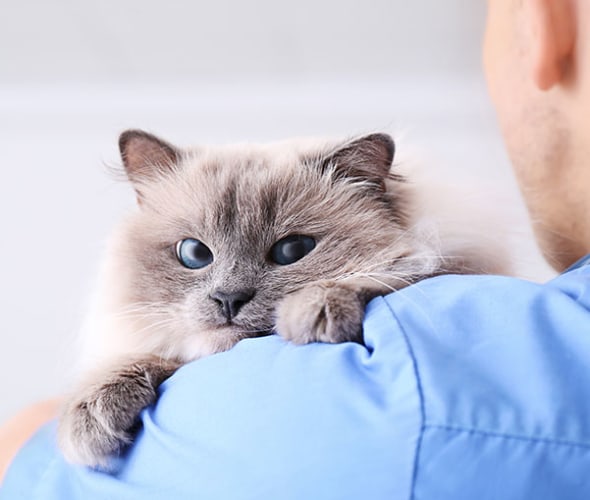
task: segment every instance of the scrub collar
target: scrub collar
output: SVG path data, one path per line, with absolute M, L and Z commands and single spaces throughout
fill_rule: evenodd
M 590 265 L 590 254 L 589 254 L 579 260 L 566 269 L 564 272 L 565 273 L 578 269 L 585 266 Z

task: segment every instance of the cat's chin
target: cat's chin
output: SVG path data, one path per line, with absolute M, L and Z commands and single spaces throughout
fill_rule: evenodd
M 253 331 L 247 329 L 239 325 L 233 324 L 227 324 L 211 327 L 200 331 L 199 333 L 186 338 L 180 347 L 179 358 L 185 361 L 189 361 L 201 358 L 216 353 L 225 351 L 231 348 L 241 340 L 248 338 L 260 337 L 272 334 L 271 329 L 267 330 Z

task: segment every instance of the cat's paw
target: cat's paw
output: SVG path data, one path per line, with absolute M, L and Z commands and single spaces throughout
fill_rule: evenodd
M 115 377 L 103 383 L 89 385 L 64 404 L 58 426 L 58 442 L 64 456 L 68 462 L 95 468 L 109 469 L 110 458 L 117 455 L 132 442 L 141 410 L 156 400 L 156 391 L 149 378 L 139 376 L 134 378 Z
M 338 343 L 352 341 L 362 343 L 362 325 L 365 304 L 357 288 L 343 283 L 332 281 L 320 281 L 308 285 L 285 297 L 278 307 L 276 325 L 278 333 L 284 338 L 297 344 L 304 344 L 315 342 Z

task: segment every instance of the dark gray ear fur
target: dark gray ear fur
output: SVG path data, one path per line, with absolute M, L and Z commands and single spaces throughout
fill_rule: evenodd
M 119 148 L 121 156 L 127 176 L 132 183 L 140 183 L 146 180 L 153 179 L 160 175 L 165 174 L 177 166 L 181 158 L 181 153 L 177 148 L 153 135 L 143 131 L 131 129 L 122 133 L 119 138 Z
M 376 133 L 357 138 L 345 143 L 321 158 L 320 166 L 323 171 L 332 171 L 337 178 L 354 178 L 369 181 L 379 186 L 384 186 L 384 179 L 397 177 L 390 172 L 395 153 L 395 145 L 391 136 L 383 133 Z

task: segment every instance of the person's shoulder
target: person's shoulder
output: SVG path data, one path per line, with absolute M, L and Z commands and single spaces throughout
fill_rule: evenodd
M 415 327 L 421 325 L 425 328 L 435 328 L 438 332 L 450 328 L 456 331 L 498 329 L 505 330 L 520 330 L 525 323 L 533 331 L 567 330 L 571 322 L 550 321 L 574 316 L 579 320 L 590 321 L 590 265 L 563 274 L 546 283 L 541 283 L 505 276 L 481 275 L 449 275 L 428 279 L 387 296 L 384 300 L 394 316 L 401 321 L 408 321 Z
M 387 309 L 397 328 L 403 332 L 411 352 L 422 397 L 425 425 L 433 433 L 491 436 L 519 436 L 524 442 L 569 443 L 585 447 L 590 445 L 590 374 L 587 369 L 590 362 L 590 266 L 564 274 L 545 284 L 498 276 L 443 276 L 427 280 L 378 300 L 374 307 Z M 379 332 L 366 331 L 365 336 L 383 335 L 387 327 L 383 326 Z M 569 408 L 567 417 L 555 408 Z
M 368 314 L 379 314 L 382 318 L 381 324 L 388 329 L 393 325 L 402 332 L 417 351 L 433 352 L 433 346 L 439 345 L 447 351 L 463 351 L 470 346 L 484 344 L 491 346 L 503 341 L 509 343 L 513 352 L 526 356 L 533 347 L 526 342 L 541 342 L 545 339 L 552 339 L 566 350 L 570 344 L 587 343 L 590 351 L 590 337 L 582 333 L 590 331 L 590 266 L 563 274 L 544 284 L 504 276 L 464 276 L 456 275 L 442 276 L 426 280 L 377 300 L 368 310 Z M 370 339 L 379 329 L 374 331 L 364 332 Z M 389 321 L 383 321 L 386 316 L 390 317 Z M 586 361 L 590 363 L 590 352 Z

